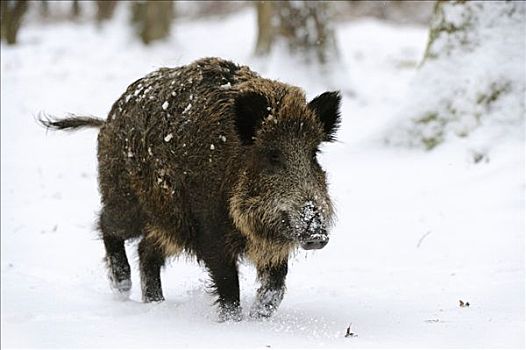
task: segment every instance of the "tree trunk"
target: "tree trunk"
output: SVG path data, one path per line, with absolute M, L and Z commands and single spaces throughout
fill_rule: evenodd
M 96 3 L 97 7 L 96 18 L 97 23 L 101 23 L 112 18 L 116 7 L 118 2 L 115 0 L 97 0 Z
M 136 25 L 137 32 L 144 44 L 149 44 L 153 41 L 162 39 L 168 37 L 170 33 L 171 24 L 173 17 L 174 10 L 172 1 L 148 1 L 144 2 L 134 2 L 132 8 L 132 23 Z
M 459 0 L 451 1 L 451 4 L 447 4 L 447 1 L 442 0 L 438 0 L 435 4 L 432 18 L 429 30 L 427 46 L 426 47 L 422 63 L 428 59 L 432 59 L 436 58 L 442 53 L 449 54 L 452 48 L 450 43 L 450 47 L 438 48 L 436 46 L 437 40 L 441 35 L 445 38 L 450 37 L 456 37 L 455 40 L 454 46 L 458 46 L 461 42 L 468 44 L 468 40 L 467 36 L 471 26 L 471 24 L 474 14 L 472 9 L 465 6 L 465 1 Z M 462 20 L 455 19 L 447 17 L 444 8 L 453 7 L 462 8 L 463 13 Z
M 337 60 L 338 54 L 334 31 L 331 25 L 331 20 L 329 3 L 321 1 L 287 1 L 274 2 L 258 2 L 257 6 L 258 16 L 258 39 L 256 47 L 256 54 L 261 55 L 269 53 L 274 45 L 280 40 L 284 41 L 290 54 L 300 58 L 308 63 L 318 63 L 322 65 L 332 61 Z
M 44 18 L 48 18 L 49 14 L 49 4 L 48 0 L 41 0 L 40 3 L 40 15 Z
M 73 19 L 75 19 L 79 17 L 80 15 L 80 5 L 78 0 L 73 0 L 72 5 L 72 10 L 71 14 Z
M 12 45 L 17 42 L 17 35 L 21 24 L 22 18 L 26 11 L 27 11 L 28 3 L 26 0 L 18 0 L 16 1 L 0 1 L 1 5 L 0 9 L 1 27 L 1 37 L 6 40 L 7 44 Z
M 257 7 L 257 14 L 258 34 L 256 47 L 255 54 L 261 56 L 269 54 L 271 50 L 273 35 L 272 19 L 273 11 L 273 5 L 271 1 L 258 1 L 256 5 Z
M 278 6 L 278 15 L 280 26 L 280 36 L 286 40 L 290 52 L 305 58 L 307 62 L 313 61 L 323 64 L 327 63 L 337 56 L 336 43 L 333 29 L 329 22 L 328 5 L 326 2 L 308 1 L 297 2 L 293 1 L 285 1 Z

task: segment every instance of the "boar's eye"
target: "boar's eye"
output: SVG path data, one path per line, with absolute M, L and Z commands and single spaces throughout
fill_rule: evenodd
M 268 150 L 266 156 L 270 164 L 274 166 L 280 165 L 282 162 L 282 156 L 280 151 L 275 149 Z

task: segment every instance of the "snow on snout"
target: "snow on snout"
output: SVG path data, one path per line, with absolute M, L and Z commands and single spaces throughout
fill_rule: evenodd
M 322 238 L 327 236 L 327 227 L 325 219 L 320 210 L 314 203 L 312 200 L 308 200 L 302 207 L 300 211 L 299 218 L 299 222 L 296 228 L 299 229 L 300 234 L 306 236 L 310 238 Z

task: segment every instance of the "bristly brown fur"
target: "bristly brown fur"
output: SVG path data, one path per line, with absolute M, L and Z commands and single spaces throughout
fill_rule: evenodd
M 153 244 L 161 248 L 165 257 L 179 256 L 183 252 L 184 248 L 182 245 L 175 241 L 174 237 L 161 229 L 147 225 L 144 238 L 151 242 Z
M 40 123 L 50 129 L 69 130 L 85 127 L 100 128 L 98 140 L 99 181 L 102 205 L 99 224 L 106 250 L 109 271 L 119 271 L 119 275 L 110 277 L 119 286 L 131 286 L 129 267 L 124 247 L 125 240 L 142 237 L 138 247 L 143 301 L 163 301 L 159 271 L 167 257 L 189 252 L 204 264 L 210 273 L 223 317 L 237 319 L 239 315 L 239 287 L 237 261 L 244 256 L 256 265 L 263 284 L 258 293 L 262 298 L 273 290 L 279 297 L 257 301 L 258 308 L 250 314 L 268 316 L 277 308 L 284 292 L 288 258 L 302 241 L 312 236 L 325 237 L 332 218 L 332 206 L 328 196 L 325 174 L 314 157 L 320 142 L 332 140 L 339 123 L 339 93 L 325 93 L 308 104 L 301 88 L 262 78 L 248 68 L 217 58 L 205 58 L 177 68 L 162 68 L 132 83 L 112 107 L 106 121 L 92 117 L 69 116 L 61 120 L 41 115 Z

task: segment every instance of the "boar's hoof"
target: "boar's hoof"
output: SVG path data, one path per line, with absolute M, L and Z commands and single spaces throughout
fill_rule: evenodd
M 132 284 L 130 276 L 130 268 L 127 261 L 111 256 L 106 258 L 106 262 L 108 267 L 108 277 L 110 284 L 111 289 L 117 293 L 122 296 L 129 296 Z
M 238 322 L 242 320 L 242 316 L 241 309 L 240 307 L 221 307 L 219 313 L 219 322 L 223 322 L 232 321 Z
M 267 305 L 265 306 L 260 306 L 256 308 L 251 309 L 250 313 L 249 314 L 250 318 L 254 319 L 256 320 L 269 318 L 276 310 L 276 308 L 271 305 Z
M 165 300 L 163 296 L 160 296 L 156 297 L 144 297 L 143 300 L 144 303 L 160 303 L 164 301 Z
M 146 303 L 159 303 L 164 301 L 165 300 L 162 294 L 153 294 L 153 293 L 151 294 L 143 295 L 143 302 Z
M 285 288 L 283 287 L 275 289 L 276 288 L 270 288 L 266 286 L 262 286 L 262 287 L 258 289 L 257 294 L 256 300 L 249 313 L 250 317 L 254 319 L 261 319 L 270 317 L 278 308 L 284 296 Z
M 113 280 L 115 279 L 110 279 L 110 285 L 112 289 L 113 290 L 121 295 L 129 296 L 131 289 L 132 284 L 131 279 L 127 279 L 119 281 Z

